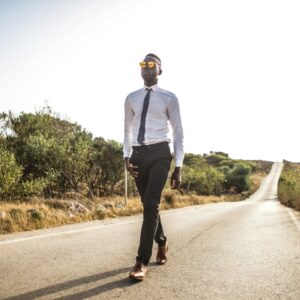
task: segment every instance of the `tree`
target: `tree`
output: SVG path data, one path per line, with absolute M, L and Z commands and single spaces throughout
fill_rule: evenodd
M 116 185 L 121 179 L 124 173 L 122 145 L 115 141 L 109 140 L 104 147 L 102 161 L 101 163 L 103 172 L 102 171 L 102 176 L 100 184 L 102 192 L 106 194 L 112 195 L 114 191 Z
M 208 164 L 214 166 L 214 167 L 218 167 L 221 166 L 221 162 L 225 160 L 226 161 L 228 161 L 228 156 L 227 154 L 223 155 L 223 153 L 221 152 L 217 152 L 218 153 L 211 152 L 210 154 L 205 157 Z
M 1 146 L 0 147 L 0 198 L 3 199 L 10 199 L 14 196 L 15 190 L 17 187 L 22 175 L 22 169 L 17 163 L 15 159 L 14 154 L 8 151 Z
M 195 168 L 199 168 L 203 167 L 206 163 L 205 157 L 204 159 L 201 155 L 199 155 L 190 153 L 186 153 L 184 159 L 184 164 L 185 166 L 189 166 Z
M 235 164 L 233 169 L 228 173 L 226 177 L 226 181 L 227 189 L 229 190 L 233 188 L 237 193 L 239 193 L 243 191 L 246 191 L 250 189 L 250 182 L 249 178 L 251 171 L 251 167 L 248 165 L 244 163 L 239 163 Z
M 83 184 L 84 173 L 85 172 L 89 149 L 92 142 L 92 135 L 81 128 L 78 124 L 63 120 L 52 113 L 51 109 L 48 107 L 34 114 L 30 113 L 21 113 L 18 117 L 11 114 L 2 114 L 2 122 L 9 131 L 6 137 L 6 142 L 8 147 L 15 155 L 17 161 L 23 168 L 23 180 L 36 180 L 50 183 L 47 185 L 47 193 L 51 196 L 53 189 L 64 192 L 70 189 L 80 192 Z
M 193 191 L 198 194 L 207 195 L 215 194 L 219 195 L 222 192 L 224 179 L 224 174 L 211 166 L 205 166 L 200 169 L 193 168 L 189 167 L 184 167 L 181 186 L 188 192 Z

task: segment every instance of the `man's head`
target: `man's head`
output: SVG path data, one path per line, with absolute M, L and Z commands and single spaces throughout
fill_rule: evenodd
M 144 60 L 140 63 L 141 69 L 141 75 L 144 80 L 145 84 L 145 85 L 149 86 L 157 83 L 158 77 L 162 73 L 161 66 L 161 62 L 160 58 L 156 55 L 152 53 L 150 53 L 145 56 Z

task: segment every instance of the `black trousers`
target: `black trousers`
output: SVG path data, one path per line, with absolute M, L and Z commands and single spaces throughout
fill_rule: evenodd
M 161 246 L 165 245 L 167 239 L 164 233 L 159 213 L 159 207 L 161 194 L 167 179 L 172 158 L 168 142 L 163 142 L 156 144 L 133 147 L 133 152 L 130 159 L 130 162 L 138 167 L 137 170 L 139 174 L 135 179 L 136 185 L 142 201 L 144 210 L 143 213 L 143 221 L 138 252 L 137 261 L 140 261 L 147 265 L 151 257 L 153 244 L 154 241 Z

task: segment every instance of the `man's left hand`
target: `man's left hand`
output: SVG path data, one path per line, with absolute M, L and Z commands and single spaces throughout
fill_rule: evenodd
M 178 189 L 181 182 L 181 168 L 179 167 L 175 167 L 175 168 L 171 176 L 171 189 Z

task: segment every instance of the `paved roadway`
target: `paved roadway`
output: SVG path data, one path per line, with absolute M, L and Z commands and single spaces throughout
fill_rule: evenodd
M 155 266 L 154 261 L 150 263 L 148 276 L 144 282 L 134 284 L 126 277 L 134 262 L 141 223 L 141 215 L 117 219 L 91 222 L 38 231 L 0 236 L 0 299 L 190 299 L 273 299 L 300 299 L 300 214 L 279 204 L 276 198 L 276 185 L 283 165 L 276 163 L 256 194 L 243 202 L 210 204 L 165 211 L 161 213 L 170 244 L 169 260 L 166 266 Z

